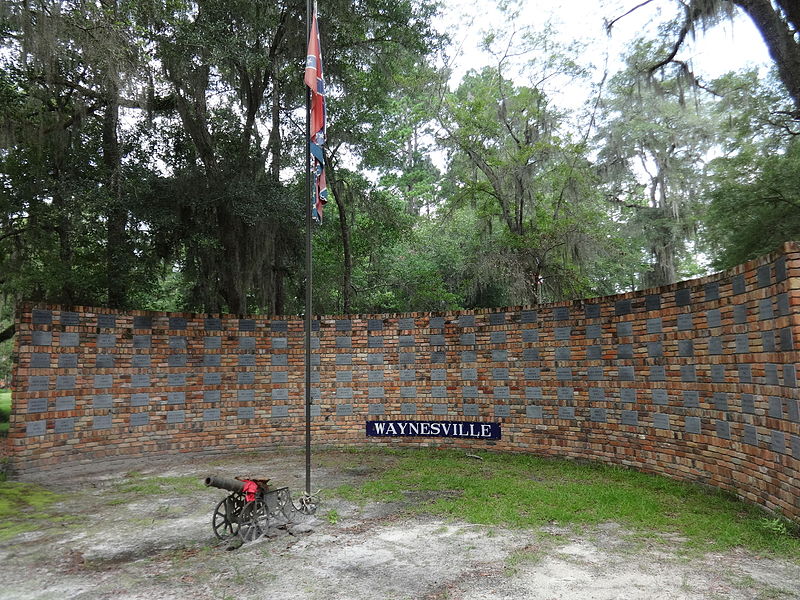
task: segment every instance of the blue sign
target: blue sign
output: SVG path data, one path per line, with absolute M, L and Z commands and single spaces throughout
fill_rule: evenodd
M 501 440 L 501 430 L 500 423 L 471 422 L 453 421 L 380 421 L 366 421 L 366 435 L 370 437 L 407 437 L 411 436 L 424 437 L 439 437 L 464 438 L 482 440 Z

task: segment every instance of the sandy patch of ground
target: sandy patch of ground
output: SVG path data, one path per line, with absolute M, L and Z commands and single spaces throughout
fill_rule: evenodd
M 210 524 L 211 510 L 226 493 L 208 488 L 191 495 L 141 496 L 116 505 L 112 486 L 133 469 L 147 476 L 198 476 L 266 473 L 298 493 L 303 489 L 303 455 L 271 454 L 184 460 L 178 464 L 163 462 L 120 464 L 100 476 L 84 469 L 57 474 L 69 497 L 57 507 L 61 512 L 81 516 L 76 523 L 47 527 L 0 544 L 3 577 L 0 598 L 19 600 L 115 599 L 122 600 L 271 598 L 280 597 L 299 600 L 416 599 L 438 600 L 563 599 L 621 600 L 626 599 L 768 599 L 800 598 L 800 569 L 796 563 L 735 551 L 723 554 L 685 555 L 677 550 L 680 539 L 635 537 L 613 522 L 580 531 L 553 526 L 535 530 L 514 530 L 404 515 L 402 504 L 373 503 L 362 507 L 340 500 L 325 501 L 316 517 L 305 519 L 300 531 L 274 530 L 270 536 L 231 551 L 214 537 Z M 314 472 L 315 487 L 331 488 L 344 483 L 359 483 L 392 458 L 326 453 Z M 52 483 L 53 475 L 39 478 Z

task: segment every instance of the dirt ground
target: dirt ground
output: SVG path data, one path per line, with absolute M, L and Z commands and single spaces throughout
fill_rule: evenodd
M 304 488 L 304 455 L 268 453 L 209 458 L 182 458 L 179 463 L 160 461 L 120 464 L 100 474 L 74 469 L 41 477 L 39 482 L 68 494 L 54 509 L 79 519 L 21 535 L 0 544 L 2 571 L 0 598 L 19 600 L 113 599 L 118 600 L 285 598 L 301 600 L 466 599 L 474 600 L 527 599 L 769 599 L 800 598 L 800 569 L 796 563 L 735 551 L 723 554 L 689 555 L 677 550 L 679 540 L 635 536 L 615 523 L 579 530 L 552 525 L 536 530 L 513 530 L 405 514 L 404 503 L 373 503 L 362 506 L 341 500 L 325 500 L 315 517 L 304 517 L 288 528 L 271 530 L 270 535 L 231 551 L 212 534 L 210 513 L 226 492 L 208 487 L 191 494 L 115 496 L 115 486 L 134 470 L 138 477 L 221 476 L 267 474 L 298 494 Z M 329 489 L 345 483 L 360 484 L 392 457 L 377 457 L 365 466 L 358 455 L 330 451 L 315 456 L 314 487 Z

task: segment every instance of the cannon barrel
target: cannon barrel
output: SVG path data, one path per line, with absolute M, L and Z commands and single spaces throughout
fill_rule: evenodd
M 232 492 L 242 492 L 244 486 L 244 482 L 234 479 L 210 476 L 205 478 L 204 482 L 206 486 L 214 487 Z

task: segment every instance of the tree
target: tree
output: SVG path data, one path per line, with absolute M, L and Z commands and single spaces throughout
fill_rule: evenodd
M 777 69 L 779 77 L 793 101 L 795 118 L 800 119 L 800 38 L 797 34 L 800 29 L 800 4 L 795 0 L 676 0 L 683 13 L 668 25 L 666 33 L 672 37 L 673 43 L 660 59 L 649 65 L 647 71 L 651 74 L 669 65 L 678 66 L 683 73 L 696 81 L 688 64 L 675 58 L 689 35 L 694 32 L 698 26 L 704 27 L 713 23 L 721 17 L 732 15 L 735 8 L 741 9 L 752 21 L 761 34 Z M 654 1 L 646 0 L 608 24 L 609 31 L 617 20 Z
M 683 277 L 692 273 L 681 272 L 681 260 L 688 255 L 687 245 L 695 236 L 701 176 L 706 154 L 712 145 L 716 128 L 701 92 L 697 94 L 674 78 L 665 77 L 648 85 L 642 83 L 639 76 L 643 65 L 650 64 L 660 48 L 653 43 L 639 41 L 627 60 L 627 67 L 611 79 L 608 96 L 601 103 L 605 118 L 596 136 L 600 145 L 599 160 L 607 185 L 607 198 L 628 213 L 628 221 L 632 228 L 641 232 L 645 240 L 650 268 L 643 275 L 640 283 L 645 286 L 660 286 L 675 282 L 680 272 Z
M 491 237 L 484 251 L 492 266 L 486 271 L 507 281 L 510 288 L 509 299 L 516 302 L 534 303 L 580 296 L 591 287 L 583 269 L 595 255 L 595 249 L 608 232 L 603 224 L 605 217 L 596 192 L 596 182 L 582 141 L 573 142 L 562 121 L 562 116 L 551 106 L 548 98 L 536 88 L 514 85 L 502 77 L 496 68 L 487 68 L 478 73 L 469 73 L 456 91 L 447 98 L 442 125 L 446 133 L 443 140 L 450 152 L 449 179 L 453 186 L 451 200 L 454 211 L 463 203 L 471 204 L 485 223 L 484 229 Z

